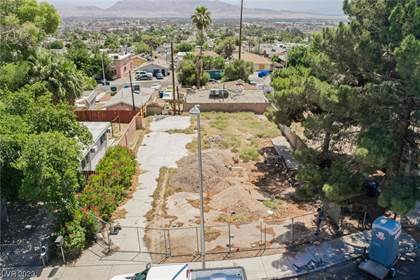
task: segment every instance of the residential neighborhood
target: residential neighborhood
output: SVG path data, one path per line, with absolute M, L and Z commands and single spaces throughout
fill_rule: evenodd
M 360 0 L 302 1 L 210 0 L 68 0 L 5 0 L 0 3 L 0 215 L 0 279 L 90 280 L 251 279 L 420 279 L 420 17 L 420 3 L 416 0 L 374 1 Z

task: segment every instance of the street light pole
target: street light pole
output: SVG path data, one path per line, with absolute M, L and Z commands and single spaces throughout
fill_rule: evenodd
M 239 60 L 241 60 L 242 48 L 242 32 L 243 16 L 243 0 L 241 0 L 241 7 L 240 18 L 240 22 L 239 39 Z
M 195 105 L 190 111 L 191 114 L 197 117 L 197 126 L 198 158 L 198 170 L 199 176 L 198 180 L 200 191 L 200 221 L 201 219 L 200 228 L 201 229 L 200 236 L 201 249 L 202 265 L 203 270 L 206 266 L 205 261 L 205 230 L 204 207 L 204 193 L 203 186 L 202 165 L 202 161 L 201 140 L 201 136 L 200 117 L 201 111 L 200 113 L 199 105 Z

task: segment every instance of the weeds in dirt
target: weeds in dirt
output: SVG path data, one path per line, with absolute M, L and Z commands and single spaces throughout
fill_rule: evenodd
M 205 241 L 208 242 L 215 240 L 221 235 L 221 232 L 213 228 L 206 228 L 205 235 Z
M 217 221 L 222 222 L 236 224 L 247 223 L 252 221 L 255 219 L 251 215 L 243 213 L 236 213 L 238 214 L 231 215 L 225 214 L 221 214 L 217 219 Z
M 271 200 L 267 200 L 263 202 L 264 205 L 269 208 L 275 210 L 281 207 L 282 207 L 283 203 L 283 201 L 279 199 L 269 199 Z
M 260 159 L 259 151 L 263 146 L 262 141 L 268 138 L 273 138 L 281 134 L 275 124 L 263 119 L 257 118 L 254 113 L 244 112 L 236 113 L 204 112 L 202 115 L 203 122 L 201 127 L 202 131 L 202 150 L 212 148 L 227 149 L 236 154 L 245 162 L 252 161 L 256 161 Z M 187 145 L 187 149 L 191 152 L 196 152 L 197 148 L 197 139 Z
M 172 190 L 166 186 L 165 185 L 165 181 L 170 176 L 176 172 L 176 169 L 172 168 L 163 167 L 161 168 L 160 169 L 159 176 L 157 180 L 157 186 L 153 194 L 152 209 L 151 209 L 146 213 L 145 217 L 148 222 L 152 221 L 157 213 L 158 213 L 160 209 L 157 209 L 159 205 L 159 201 L 163 200 L 164 203 L 168 197 L 173 194 L 173 190 Z M 165 213 L 166 215 L 166 209 L 161 209 Z

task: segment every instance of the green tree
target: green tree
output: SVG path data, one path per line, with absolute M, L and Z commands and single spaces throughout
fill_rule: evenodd
M 232 36 L 228 36 L 230 37 L 226 37 L 218 42 L 216 45 L 215 49 L 217 53 L 221 55 L 225 58 L 229 59 L 231 58 L 236 47 L 236 39 Z
M 195 47 L 191 44 L 187 42 L 182 42 L 176 46 L 176 52 L 191 52 L 194 48 Z
M 234 81 L 240 79 L 247 82 L 249 81 L 249 77 L 253 72 L 253 64 L 249 62 L 246 62 L 242 60 L 236 60 L 232 63 L 230 63 L 225 66 L 224 79 L 224 81 Z
M 393 1 L 379 1 L 356 0 L 344 2 L 344 11 L 349 17 L 349 24 L 341 23 L 338 27 L 325 29 L 321 34 L 314 36 L 311 48 L 292 51 L 292 68 L 273 74 L 273 84 L 276 91 L 272 98 L 276 108 L 270 115 L 276 122 L 286 124 L 293 122 L 299 122 L 303 125 L 305 137 L 319 144 L 298 152 L 297 156 L 303 167 L 298 171 L 298 176 L 305 184 L 304 192 L 312 196 L 320 194 L 329 200 L 342 201 L 361 191 L 360 183 L 362 174 L 370 174 L 377 170 L 383 170 L 386 174 L 384 187 L 378 204 L 403 214 L 414 206 L 414 201 L 420 197 L 420 193 L 412 178 L 418 174 L 415 162 L 419 154 L 418 141 L 419 135 L 414 128 L 419 122 L 418 103 L 419 99 L 420 23 L 420 11 L 419 4 L 416 0 Z M 396 195 L 400 189 L 404 191 Z
M 196 85 L 197 78 L 196 65 L 193 60 L 188 59 L 184 59 L 179 68 L 177 77 L 179 82 L 185 87 L 191 87 L 195 85 Z M 201 85 L 205 85 L 208 81 L 209 77 L 208 73 L 204 73 L 202 76 L 200 83 Z
M 13 91 L 18 89 L 24 85 L 30 80 L 28 74 L 30 70 L 30 65 L 25 61 L 21 61 L 23 62 L 11 63 L 0 66 L 0 88 L 7 89 Z
M 49 91 L 53 93 L 53 98 L 55 102 L 66 101 L 73 105 L 74 100 L 79 97 L 83 89 L 82 76 L 77 70 L 73 62 L 60 57 L 55 56 L 43 50 L 39 50 L 35 55 L 36 56 L 30 58 L 30 64 L 31 68 L 30 73 L 30 82 L 44 82 Z
M 146 44 L 147 43 L 141 42 L 135 42 L 134 45 L 135 53 L 138 54 L 150 54 L 152 51 L 151 47 Z
M 210 11 L 206 7 L 202 6 L 198 6 L 195 11 L 191 18 L 193 24 L 197 30 L 197 43 L 200 48 L 198 59 L 196 67 L 196 84 L 199 89 L 201 86 L 201 82 L 203 78 L 203 63 L 202 59 L 203 53 L 203 47 L 206 42 L 206 35 L 205 33 L 208 28 L 212 22 L 211 15 Z
M 299 47 L 295 47 L 289 50 L 287 54 L 287 60 L 288 66 L 300 66 L 300 65 L 304 66 L 308 66 L 308 64 L 305 64 L 305 56 L 308 55 L 309 48 L 305 46 L 297 46 Z
M 61 40 L 55 40 L 51 42 L 48 47 L 51 49 L 63 49 L 64 47 L 64 42 Z
M 21 155 L 15 163 L 16 168 L 22 172 L 22 184 L 19 192 L 19 196 L 26 200 L 35 202 L 40 201 L 46 202 L 50 209 L 62 209 L 64 204 L 71 204 L 76 190 L 80 188 L 78 170 L 80 163 L 80 148 L 75 139 L 69 138 L 58 132 L 47 132 L 34 135 L 29 135 L 23 146 Z
M 0 63 L 15 62 L 19 60 L 24 59 L 30 56 L 38 45 L 45 37 L 45 35 L 52 34 L 57 30 L 60 20 L 59 15 L 52 5 L 44 2 L 39 3 L 35 0 L 4 0 L 0 2 Z

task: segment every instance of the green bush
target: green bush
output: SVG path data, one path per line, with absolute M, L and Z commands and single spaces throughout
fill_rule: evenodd
M 96 170 L 96 174 L 90 177 L 88 182 L 80 197 L 81 205 L 86 209 L 93 211 L 96 215 L 105 220 L 109 220 L 112 214 L 118 206 L 125 194 L 131 185 L 132 179 L 136 171 L 136 163 L 134 155 L 129 149 L 122 147 L 113 147 L 107 151 L 106 156 L 98 163 Z
M 259 154 L 257 150 L 253 147 L 249 147 L 242 149 L 240 152 L 240 158 L 245 162 L 251 161 L 255 161 L 259 159 Z
M 60 230 L 60 234 L 64 237 L 64 246 L 63 246 L 66 256 L 71 259 L 79 256 L 82 251 L 85 247 L 86 242 L 85 229 L 81 225 L 81 217 L 80 213 L 76 213 L 73 220 L 66 223 L 64 225 Z

